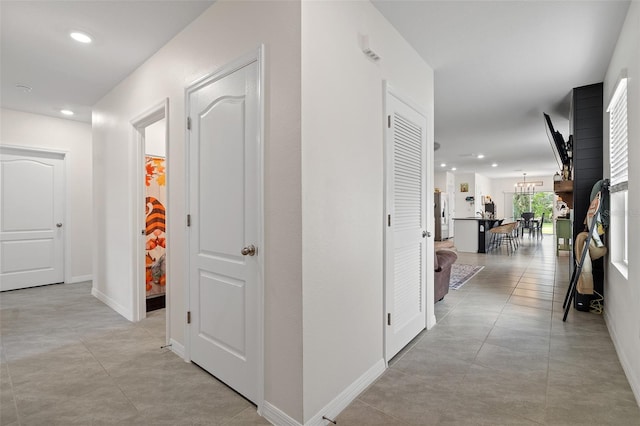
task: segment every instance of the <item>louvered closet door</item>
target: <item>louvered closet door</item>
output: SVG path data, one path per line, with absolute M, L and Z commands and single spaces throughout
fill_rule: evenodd
M 386 176 L 386 196 L 387 218 L 385 237 L 385 304 L 387 316 L 386 321 L 386 359 L 389 360 L 426 327 L 425 303 L 426 279 L 425 271 L 426 257 L 426 213 L 425 204 L 426 170 L 426 141 L 425 128 L 426 118 L 418 112 L 389 93 L 387 99 Z

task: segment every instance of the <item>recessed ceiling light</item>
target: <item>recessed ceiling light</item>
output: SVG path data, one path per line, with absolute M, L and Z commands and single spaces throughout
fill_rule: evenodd
M 87 44 L 92 42 L 92 38 L 87 34 L 82 32 L 74 31 L 70 33 L 70 37 L 79 42 Z
M 28 93 L 32 91 L 32 88 L 29 86 L 22 84 L 16 84 L 16 88 L 21 91 L 25 93 Z
M 452 167 L 451 169 L 452 171 L 456 171 L 458 169 L 456 167 Z
M 498 165 L 497 163 L 494 163 L 490 166 L 495 167 L 499 166 Z
M 62 109 L 61 111 L 60 109 L 60 113 L 67 116 L 70 116 L 74 115 L 74 112 L 70 110 L 66 109 Z
M 481 159 L 485 157 L 484 154 L 478 154 L 477 157 L 479 159 Z
M 441 163 L 440 166 L 442 167 L 446 167 L 446 163 Z

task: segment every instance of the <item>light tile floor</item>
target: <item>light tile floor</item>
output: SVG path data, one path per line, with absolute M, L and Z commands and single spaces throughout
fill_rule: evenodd
M 160 349 L 165 342 L 165 310 L 151 312 L 145 320 L 137 324 L 130 323 L 92 296 L 90 283 L 48 286 L 0 293 L 0 425 L 223 425 L 269 425 L 267 421 L 258 416 L 253 405 L 195 365 L 185 362 L 168 349 Z
M 437 326 L 417 337 L 390 362 L 390 368 L 338 417 L 338 425 L 506 425 L 597 425 L 640 426 L 640 410 L 619 362 L 602 316 L 571 310 L 566 323 L 562 322 L 562 305 L 570 279 L 569 258 L 566 254 L 556 257 L 553 236 L 548 235 L 540 240 L 530 239 L 525 235 L 517 251 L 509 255 L 506 248 L 486 254 L 459 253 L 458 262 L 486 267 L 459 290 L 452 290 L 436 307 Z
M 504 251 L 485 255 L 459 253 L 458 263 L 483 264 L 486 268 L 460 289 L 449 293 L 436 307 L 437 326 L 421 334 L 390 363 L 390 368 L 338 417 L 338 425 L 640 425 L 640 411 L 625 377 L 601 316 L 571 310 L 567 323 L 563 323 L 561 306 L 569 276 L 568 257 L 556 258 L 551 236 L 539 241 L 525 239 L 513 256 Z M 139 324 L 131 324 L 90 295 L 89 283 L 34 288 L 0 294 L 0 425 L 263 425 L 268 423 L 256 414 L 255 407 L 193 364 L 188 364 L 162 346 L 165 333 L 164 311 L 155 311 Z

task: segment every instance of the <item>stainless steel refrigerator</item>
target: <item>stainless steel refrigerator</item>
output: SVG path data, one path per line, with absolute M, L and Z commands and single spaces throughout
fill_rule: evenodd
M 450 231 L 450 223 L 449 194 L 441 192 L 437 192 L 434 194 L 435 214 L 435 241 L 442 241 L 451 238 Z

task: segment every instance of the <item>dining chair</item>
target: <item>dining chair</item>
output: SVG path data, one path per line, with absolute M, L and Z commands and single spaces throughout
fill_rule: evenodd
M 525 212 L 521 214 L 523 221 L 521 231 L 522 229 L 522 236 L 523 236 L 525 228 L 526 230 L 527 228 L 530 238 L 531 236 L 532 229 L 535 233 L 535 229 L 533 227 L 533 221 L 534 213 L 532 212 Z
M 540 220 L 539 221 L 536 225 L 536 230 L 535 232 L 538 239 L 542 238 L 542 228 L 544 223 L 545 217 L 545 213 L 543 213 Z

